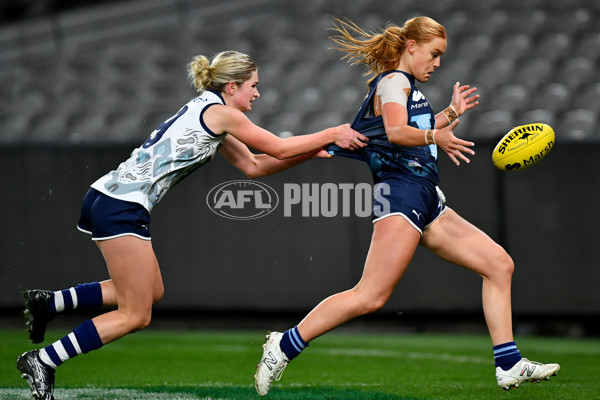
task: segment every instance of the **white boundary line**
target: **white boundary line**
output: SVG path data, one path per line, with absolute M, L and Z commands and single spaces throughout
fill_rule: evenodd
M 450 362 L 483 364 L 493 366 L 493 357 L 488 358 L 456 355 L 445 353 L 419 352 L 414 351 L 408 352 L 373 349 L 361 348 L 310 348 L 308 353 L 317 354 L 322 354 L 338 356 L 373 357 L 395 358 L 402 359 L 417 359 L 436 360 Z M 256 352 L 258 348 L 254 346 L 236 345 L 219 345 L 214 347 L 216 351 L 231 352 L 247 352 L 249 351 Z
M 113 398 L 121 400 L 211 400 L 227 400 L 222 398 L 206 397 L 198 397 L 198 395 L 193 393 L 186 394 L 182 393 L 166 393 L 148 392 L 132 389 L 104 388 L 84 388 L 60 389 L 55 389 L 54 395 L 61 400 L 80 399 L 83 395 L 86 398 Z M 12 388 L 10 389 L 0 388 L 0 398 L 14 400 L 31 400 L 31 393 L 28 387 L 21 388 Z M 236 385 L 225 385 L 228 387 L 233 387 Z M 199 387 L 204 385 L 195 385 Z

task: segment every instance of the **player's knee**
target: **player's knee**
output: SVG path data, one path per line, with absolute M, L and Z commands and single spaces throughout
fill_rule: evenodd
M 141 330 L 145 328 L 150 324 L 152 315 L 152 309 L 148 308 L 147 310 L 139 310 L 132 312 L 127 312 L 123 314 L 123 321 L 125 326 L 125 330 L 130 333 Z
M 149 310 L 145 312 L 136 313 L 136 315 L 131 318 L 131 325 L 132 331 L 136 331 L 141 330 L 145 328 L 150 325 L 152 317 L 152 315 L 151 310 Z
M 360 313 L 363 315 L 373 313 L 379 311 L 386 303 L 389 297 L 390 296 L 384 295 L 378 295 L 374 296 L 366 297 L 365 298 L 361 305 Z
M 514 272 L 514 262 L 510 256 L 506 251 L 503 251 L 503 255 L 499 258 L 499 264 L 500 264 L 499 268 L 502 274 L 506 275 L 504 276 L 512 277 L 512 276 Z
M 140 319 L 138 327 L 139 329 L 143 329 L 150 325 L 152 317 L 151 312 L 147 312 L 149 313 L 144 314 L 144 316 Z
M 504 249 L 500 249 L 497 254 L 493 257 L 493 264 L 490 275 L 497 277 L 501 279 L 511 279 L 514 272 L 514 262 L 508 253 Z
M 378 311 L 383 308 L 387 301 L 387 297 L 385 298 L 378 298 L 373 300 L 370 304 L 369 313 L 373 313 Z
M 153 304 L 157 304 L 160 300 L 161 301 L 164 296 L 164 288 L 161 284 L 161 287 L 154 291 Z

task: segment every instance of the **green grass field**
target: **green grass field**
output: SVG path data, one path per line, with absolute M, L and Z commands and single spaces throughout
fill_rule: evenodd
M 421 399 L 544 399 L 600 399 L 600 340 L 522 337 L 516 339 L 523 354 L 532 360 L 561 363 L 559 375 L 541 383 L 527 383 L 518 388 L 506 392 L 496 386 L 490 341 L 487 336 L 472 335 L 394 334 L 359 334 L 334 332 L 314 341 L 304 354 L 289 365 L 280 381 L 275 384 L 267 399 Z M 264 332 L 217 332 L 148 330 L 128 336 L 97 351 L 67 362 L 58 370 L 55 394 L 58 399 L 260 399 L 253 389 L 253 375 L 261 354 Z M 24 331 L 0 330 L 0 400 L 30 399 L 29 389 L 15 367 L 16 356 L 35 347 L 28 342 Z M 65 332 L 49 331 L 45 345 L 60 338 Z

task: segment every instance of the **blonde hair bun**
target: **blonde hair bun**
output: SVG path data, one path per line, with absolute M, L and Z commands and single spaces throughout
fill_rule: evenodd
M 199 92 L 206 90 L 212 90 L 221 93 L 229 82 L 234 82 L 240 85 L 251 77 L 253 72 L 257 70 L 257 66 L 251 58 L 246 54 L 231 50 L 216 54 L 211 60 L 202 55 L 196 55 L 188 65 L 188 76 L 191 82 Z

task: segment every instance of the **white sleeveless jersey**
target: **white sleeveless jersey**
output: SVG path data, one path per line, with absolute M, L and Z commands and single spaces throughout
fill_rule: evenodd
M 120 164 L 116 170 L 110 172 L 93 183 L 91 187 L 109 196 L 117 199 L 141 204 L 150 212 L 155 204 L 159 202 L 169 189 L 200 166 L 211 160 L 227 134 L 216 135 L 203 123 L 203 112 L 214 104 L 224 104 L 222 97 L 214 91 L 204 91 L 200 96 L 190 101 L 173 116 L 160 124 L 141 147 L 135 149 L 127 160 Z

